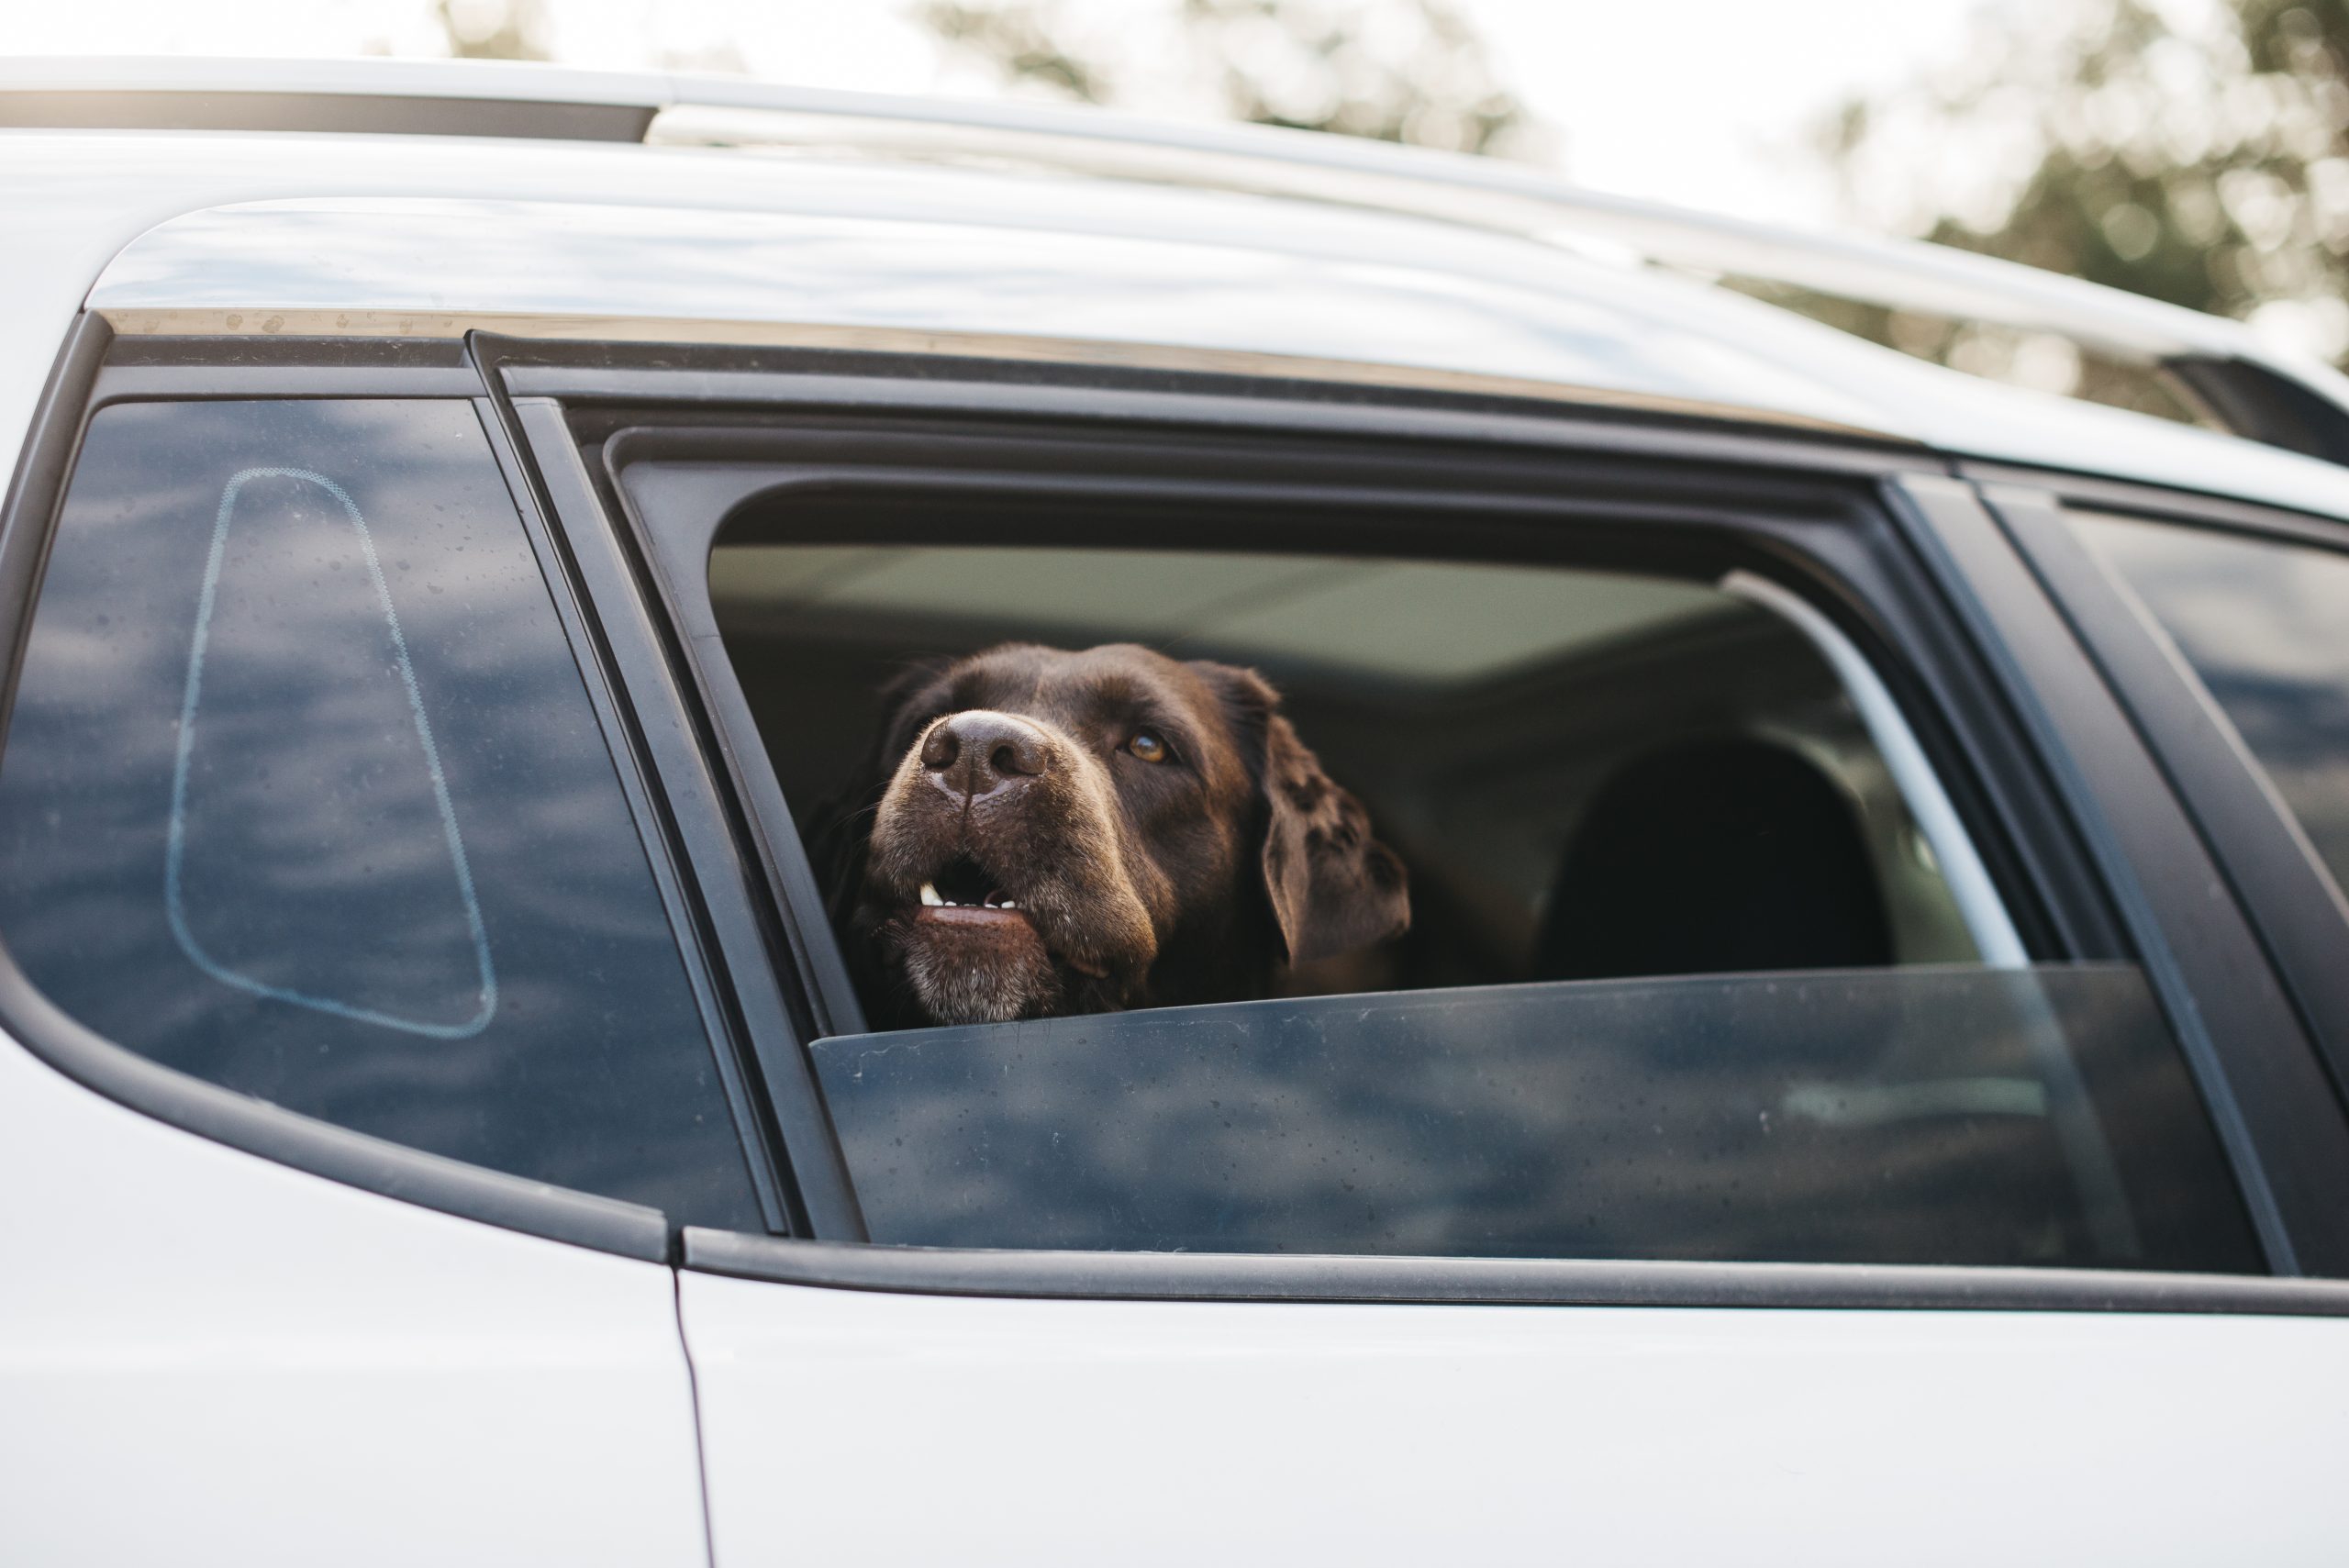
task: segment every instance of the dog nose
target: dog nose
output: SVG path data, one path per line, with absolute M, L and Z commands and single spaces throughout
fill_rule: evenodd
M 968 797 L 982 796 L 1013 781 L 1041 775 L 1048 770 L 1050 752 L 1046 738 L 1034 728 L 1010 716 L 984 710 L 955 714 L 933 726 L 921 745 L 922 765 L 951 789 Z

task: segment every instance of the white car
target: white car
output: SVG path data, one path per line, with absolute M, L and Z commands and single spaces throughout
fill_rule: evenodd
M 2221 322 L 1955 253 L 1781 233 L 1583 195 L 1531 170 L 1303 135 L 522 68 L 16 61 L 0 69 L 0 429 L 19 444 L 0 540 L 0 1559 L 12 1564 L 1317 1562 L 2338 1562 L 2349 1393 L 2349 385 Z M 1408 937 L 1293 970 L 1257 999 L 890 1031 L 869 1029 L 800 826 L 870 747 L 892 671 L 1008 639 L 1149 645 L 1254 668 L 1410 871 Z M 2172 395 L 2181 420 L 2017 390 L 1908 359 L 1710 281 L 1720 276 L 2054 337 Z

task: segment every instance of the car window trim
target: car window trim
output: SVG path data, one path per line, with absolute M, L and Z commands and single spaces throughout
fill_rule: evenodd
M 762 1218 L 772 1231 L 793 1229 L 791 1194 L 778 1164 L 774 1140 L 765 1129 L 763 1106 L 749 1080 L 750 1071 L 719 977 L 712 970 L 698 902 L 684 873 L 684 859 L 644 765 L 637 733 L 622 713 L 617 685 L 605 663 L 606 646 L 587 625 L 572 560 L 557 542 L 550 508 L 521 459 L 502 405 L 477 386 L 473 406 L 516 505 L 599 727 L 615 774 L 633 822 L 713 1059 Z
M 2349 1317 L 2349 1282 L 2272 1276 L 1978 1266 L 1275 1254 L 1091 1252 L 914 1247 L 766 1238 L 687 1226 L 682 1233 L 681 1270 L 783 1285 L 905 1295 L 1059 1300 L 1304 1304 L 2042 1312 Z
M 1439 390 L 1348 384 L 1103 363 L 1004 361 L 857 350 L 730 350 L 716 347 L 667 350 L 660 366 L 627 362 L 642 355 L 641 346 L 523 341 L 478 331 L 473 338 L 514 397 L 549 397 L 566 404 L 615 403 L 718 409 L 753 406 L 771 411 L 987 414 L 1080 423 L 1180 425 L 1358 436 L 1388 434 L 1428 439 L 1679 457 L 1699 448 L 1709 461 L 1784 471 L 1867 477 L 1896 471 L 1948 472 L 1946 462 L 1909 441 L 1798 428 L 1760 431 L 1742 421 L 1686 417 L 1662 421 L 1635 411 L 1580 405 L 1542 407 L 1527 399 Z
M 1952 473 L 1987 490 L 2005 485 L 2045 493 L 2068 508 L 2117 513 L 2262 537 L 2277 538 L 2349 550 L 2349 517 L 2297 509 L 2226 495 L 2105 477 L 1976 461 L 1954 463 Z
M 778 1164 L 789 1179 L 790 1232 L 861 1238 L 864 1226 L 819 1096 L 797 1045 L 811 1026 L 806 992 L 785 982 L 807 961 L 777 942 L 749 887 L 761 873 L 740 851 L 746 826 L 727 808 L 740 789 L 729 790 L 710 755 L 727 756 L 722 741 L 706 746 L 696 716 L 708 708 L 687 695 L 692 667 L 680 672 L 627 552 L 624 527 L 615 525 L 551 400 L 521 398 L 507 404 L 551 523 L 559 530 L 583 596 L 593 606 L 617 679 L 639 718 L 636 728 L 698 891 L 709 962 L 723 973 L 741 1048 L 763 1079 L 763 1116 L 774 1125 Z M 674 724 L 646 719 L 647 714 L 673 716 Z

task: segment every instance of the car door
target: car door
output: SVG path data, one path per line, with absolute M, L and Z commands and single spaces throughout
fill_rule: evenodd
M 685 350 L 612 382 L 610 361 L 495 349 L 546 498 L 644 711 L 685 706 L 662 769 L 696 816 L 714 927 L 735 926 L 729 972 L 779 980 L 750 1031 L 797 1205 L 788 1235 L 687 1228 L 678 1307 L 695 1373 L 716 1558 L 1014 1561 L 1479 1557 L 2199 1561 L 2226 1547 L 2320 1561 L 2333 1532 L 2310 1498 L 2343 1420 L 2339 1287 L 2281 1275 L 2340 1271 L 2343 1128 L 2316 1053 L 2175 795 L 2062 620 L 1969 487 L 1890 459 L 1497 418 L 1473 464 L 1426 447 L 1408 398 L 1359 415 L 1351 450 L 1315 443 L 1348 417 L 1202 385 L 1170 417 L 1166 377 L 1141 392 L 1024 373 L 1019 393 L 952 361 L 831 409 L 839 382 L 722 364 L 728 419 L 696 425 L 714 383 Z M 1876 812 L 1901 823 L 1965 961 L 1800 975 L 1734 973 L 1294 998 L 1026 1024 L 867 1034 L 795 822 L 802 753 L 833 733 L 792 644 L 939 595 L 1059 605 L 1163 603 L 1191 550 L 1338 550 L 1423 607 L 1453 591 L 1431 560 L 1468 549 L 1542 570 L 1499 512 L 1538 512 L 1609 572 L 1643 561 L 1768 610 L 1836 682 L 1828 707 L 1864 739 Z M 1053 576 L 1110 538 L 1151 579 Z M 1408 617 L 1370 640 L 1442 647 Z M 1342 546 L 1311 521 L 1336 496 L 1349 511 Z M 1261 556 L 1263 579 L 1335 556 Z M 816 554 L 724 564 L 733 547 Z M 1082 445 L 1036 429 L 1082 417 Z M 754 610 L 779 639 L 748 650 Z
M 11 704 L 0 774 L 0 1160 L 8 1193 L 0 1219 L 0 1556 L 11 1562 L 695 1563 L 707 1558 L 689 1370 L 677 1332 L 666 1205 L 760 1215 L 686 973 L 562 617 L 473 400 L 450 394 L 449 366 L 395 362 L 351 375 L 295 363 L 278 385 L 223 385 L 217 346 L 126 368 L 102 323 L 84 321 L 69 348 L 17 482 L 3 540 Z

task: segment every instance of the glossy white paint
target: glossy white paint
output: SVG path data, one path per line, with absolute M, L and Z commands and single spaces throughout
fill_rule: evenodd
M 716 1561 L 724 1568 L 761 1563 L 1501 1563 L 2332 1564 L 2342 1561 L 2337 1457 L 2349 1450 L 2349 1326 L 2337 1320 L 1968 1313 L 1039 1302 L 879 1296 L 687 1274 L 681 1300 L 702 1398 Z
M 1720 311 L 1715 296 L 1520 242 L 1481 237 L 1465 246 L 1381 216 L 1325 213 L 1268 231 L 1253 198 L 1185 195 L 1170 207 L 1133 213 L 1127 232 L 1057 231 L 996 217 L 802 211 L 787 215 L 538 202 L 322 200 L 253 205 L 192 214 L 145 234 L 109 265 L 90 295 L 91 306 L 136 324 L 150 313 L 202 314 L 199 329 L 221 330 L 219 312 L 237 311 L 254 331 L 275 312 L 306 315 L 298 330 L 318 331 L 361 311 L 432 332 L 445 312 L 537 317 L 541 334 L 586 337 L 632 320 L 686 325 L 688 335 L 721 341 L 780 323 L 891 332 L 904 347 L 952 334 L 978 338 L 983 350 L 1012 338 L 1067 345 L 1066 357 L 1119 363 L 1150 348 L 1392 366 L 1607 395 L 1875 429 L 1876 413 L 1783 355 L 1760 353 L 1707 321 Z
M 707 1562 L 689 1376 L 677 1335 L 672 1271 L 496 1229 L 342 1186 L 184 1133 L 107 1102 L 0 1038 L 0 1562 L 20 1568 L 49 1564 L 437 1565 L 550 1562 L 684 1568 Z

